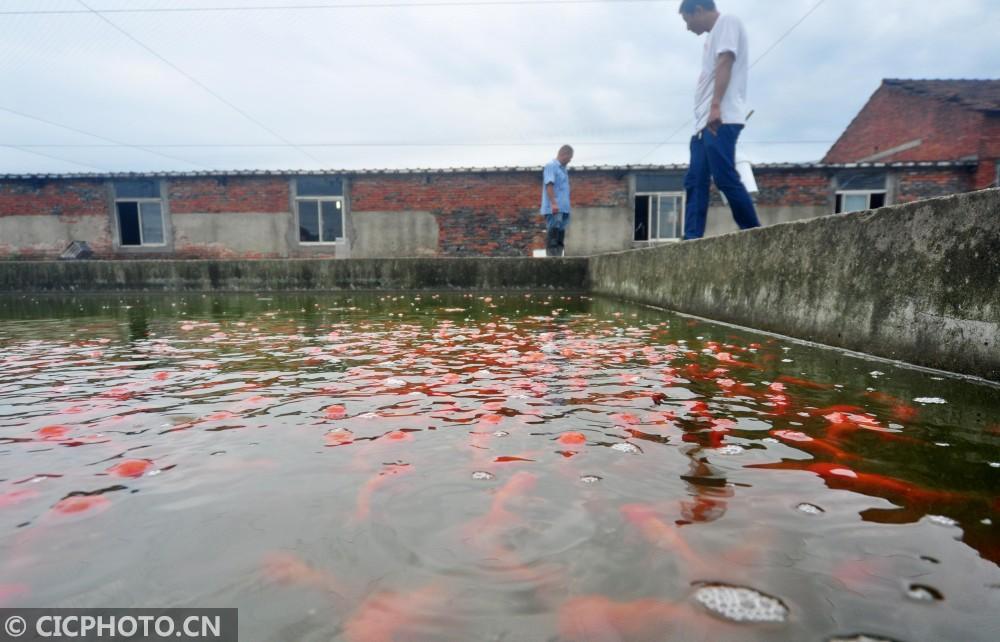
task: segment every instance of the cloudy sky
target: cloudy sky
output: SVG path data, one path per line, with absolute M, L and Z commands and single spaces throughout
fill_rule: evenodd
M 564 141 L 577 146 L 576 164 L 684 163 L 702 41 L 684 30 L 676 0 L 37 0 L 0 0 L 0 173 L 249 169 L 324 169 L 539 165 Z M 753 60 L 766 53 L 751 71 L 750 103 L 756 112 L 741 142 L 744 155 L 757 162 L 819 160 L 884 78 L 1000 78 L 1000 1 L 980 0 L 719 0 L 721 10 L 741 16 L 749 29 Z

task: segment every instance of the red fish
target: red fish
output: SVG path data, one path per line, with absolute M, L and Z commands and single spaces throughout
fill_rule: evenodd
M 565 445 L 581 445 L 586 444 L 587 440 L 586 436 L 578 432 L 567 432 L 560 435 L 558 439 L 559 442 Z
M 3 508 L 16 505 L 39 496 L 38 492 L 31 489 L 23 489 L 21 490 L 14 490 L 0 495 L 0 508 Z
M 121 462 L 107 469 L 108 474 L 120 477 L 128 477 L 135 478 L 140 477 L 146 473 L 152 466 L 152 462 L 148 460 L 130 459 Z
M 53 506 L 54 511 L 61 514 L 68 515 L 80 513 L 88 511 L 100 511 L 110 507 L 110 501 L 101 495 L 79 495 L 77 496 L 70 496 L 62 499 Z
M 45 440 L 54 441 L 60 440 L 64 438 L 69 434 L 70 430 L 68 427 L 60 425 L 49 425 L 51 426 L 46 426 L 36 431 L 41 438 Z
M 346 415 L 346 408 L 341 405 L 331 405 L 324 410 L 324 414 L 327 419 L 335 420 L 344 418 Z
M 559 639 L 568 642 L 615 642 L 633 640 L 669 639 L 672 631 L 689 630 L 680 623 L 684 615 L 691 612 L 683 610 L 683 606 L 652 599 L 645 599 L 628 602 L 616 602 L 604 596 L 589 596 L 572 598 L 560 607 L 558 619 Z
M 777 378 L 777 381 L 783 383 L 805 388 L 817 390 L 826 390 L 834 387 L 830 384 L 823 384 L 790 376 L 782 375 Z
M 375 491 L 385 485 L 395 477 L 411 472 L 413 468 L 408 464 L 389 464 L 374 477 L 364 484 L 359 492 L 357 500 L 357 508 L 355 512 L 355 519 L 359 521 L 369 518 L 371 501 Z
M 416 590 L 403 593 L 392 591 L 380 591 L 369 596 L 344 623 L 343 628 L 346 639 L 350 642 L 395 642 L 414 638 L 416 632 L 425 627 L 455 633 L 455 618 L 442 614 L 449 611 L 448 596 L 444 590 L 433 584 Z
M 769 434 L 786 442 L 793 443 L 796 448 L 815 454 L 820 453 L 838 460 L 853 459 L 857 459 L 857 456 L 849 453 L 833 445 L 817 439 L 798 431 L 784 430 L 772 430 Z
M 629 504 L 621 507 L 620 511 L 627 521 L 636 526 L 645 540 L 656 547 L 678 556 L 688 565 L 700 565 L 701 561 L 681 536 L 678 528 L 669 525 L 659 518 L 655 510 L 648 506 L 641 504 Z
M 324 435 L 327 446 L 338 446 L 350 444 L 354 442 L 354 434 L 350 430 L 339 428 L 330 431 Z
M 300 558 L 292 554 L 282 552 L 268 555 L 263 561 L 263 573 L 268 580 L 281 585 L 298 585 L 342 594 L 342 587 L 331 574 L 315 569 Z

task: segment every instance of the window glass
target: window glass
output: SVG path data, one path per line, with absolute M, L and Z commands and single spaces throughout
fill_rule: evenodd
M 120 238 L 120 244 L 123 246 L 137 246 L 141 245 L 138 202 L 119 202 L 117 205 L 117 210 Z
M 321 203 L 322 213 L 322 240 L 325 242 L 332 242 L 343 237 L 342 203 L 339 201 L 327 201 Z
M 678 211 L 679 205 L 679 198 L 663 196 L 660 200 L 659 223 L 660 238 L 676 238 L 678 235 L 679 221 Z
M 161 197 L 158 182 L 154 180 L 135 180 L 133 181 L 116 181 L 114 184 L 115 197 L 118 199 L 137 198 L 154 198 L 158 199 Z
M 320 241 L 320 233 L 318 201 L 312 201 L 307 200 L 298 202 L 300 238 L 300 242 L 308 243 Z
M 634 219 L 634 240 L 639 241 L 644 241 L 649 240 L 648 219 L 649 221 L 649 208 L 650 196 L 635 196 Z
M 158 202 L 145 202 L 140 205 L 141 214 L 142 244 L 164 244 L 164 236 L 161 204 Z
M 298 197 L 309 196 L 343 196 L 343 180 L 339 177 L 330 177 L 316 176 L 314 177 L 301 177 L 296 179 L 296 193 Z
M 851 212 L 862 211 L 868 209 L 868 194 L 846 194 L 843 199 L 843 212 Z
M 884 207 L 886 203 L 886 193 L 872 193 L 870 196 L 869 208 L 874 209 Z

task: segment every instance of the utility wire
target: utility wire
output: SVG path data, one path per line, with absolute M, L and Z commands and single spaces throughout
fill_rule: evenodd
M 750 69 L 754 68 L 762 59 L 772 51 L 813 14 L 827 0 L 820 0 L 750 64 Z M 666 141 L 669 142 L 678 134 L 693 123 L 694 118 L 688 120 L 667 137 Z M 639 160 L 640 163 L 657 151 L 667 143 L 656 144 L 654 148 L 642 156 Z M 714 71 L 709 80 L 714 79 Z
M 489 0 L 475 1 L 463 0 L 452 2 L 443 1 L 395 2 L 372 2 L 358 3 L 243 6 L 180 7 L 166 8 L 133 8 L 82 10 L 67 9 L 63 10 L 18 10 L 0 11 L 0 15 L 85 15 L 94 11 L 104 14 L 146 14 L 236 12 L 318 11 L 327 10 L 357 9 L 418 8 L 446 8 L 450 7 L 465 8 L 500 6 L 590 5 L 609 4 L 623 4 L 676 2 L 678 0 Z
M 296 145 L 243 110 L 228 100 L 163 56 L 146 44 L 135 37 L 108 18 L 92 8 L 83 0 L 77 0 L 78 3 L 85 7 L 94 15 L 165 64 L 183 76 L 201 89 L 274 137 L 289 146 L 296 149 L 322 167 L 323 162 L 302 148 Z
M 34 155 L 91 169 L 95 169 L 101 171 L 111 171 L 106 167 L 93 165 L 42 152 L 36 151 L 32 149 L 28 149 L 24 146 L 4 144 L 0 144 L 0 147 L 11 149 Z
M 207 169 L 214 169 L 203 164 L 162 153 L 144 146 L 131 144 L 122 142 L 97 134 L 59 123 L 43 118 L 0 106 L 0 111 L 6 112 L 23 118 L 40 122 L 44 124 L 105 141 L 112 144 L 117 147 L 126 147 L 139 150 L 164 158 Z M 30 145 L 6 145 L 10 147 L 23 148 L 34 147 Z
M 561 144 L 558 140 L 547 142 L 340 142 L 295 144 L 294 147 L 318 148 L 343 147 L 523 147 L 557 146 Z M 143 144 L 142 148 L 206 148 L 210 149 L 229 148 L 285 148 L 293 146 L 289 144 L 224 143 L 217 144 L 206 143 L 179 143 L 175 144 Z M 112 148 L 121 146 L 112 144 L 9 144 L 5 145 L 29 148 Z M 646 146 L 651 144 L 647 141 L 575 141 L 576 146 Z M 831 144 L 835 141 L 822 140 L 769 141 L 744 141 L 745 144 L 764 145 L 806 145 Z M 687 142 L 674 142 L 664 141 L 660 145 L 687 145 Z

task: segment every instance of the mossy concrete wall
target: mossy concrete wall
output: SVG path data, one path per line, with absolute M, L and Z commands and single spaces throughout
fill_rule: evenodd
M 213 291 L 345 290 L 396 289 L 476 290 L 533 289 L 587 290 L 587 259 L 413 258 L 409 259 L 355 259 L 333 260 L 308 259 L 203 261 L 199 260 L 164 260 L 84 261 L 80 262 L 24 261 L 0 262 L 0 292 Z
M 675 245 L 593 257 L 589 269 L 592 291 L 714 319 L 930 367 L 1000 380 L 1000 190 L 995 189 L 870 211 L 785 224 Z

